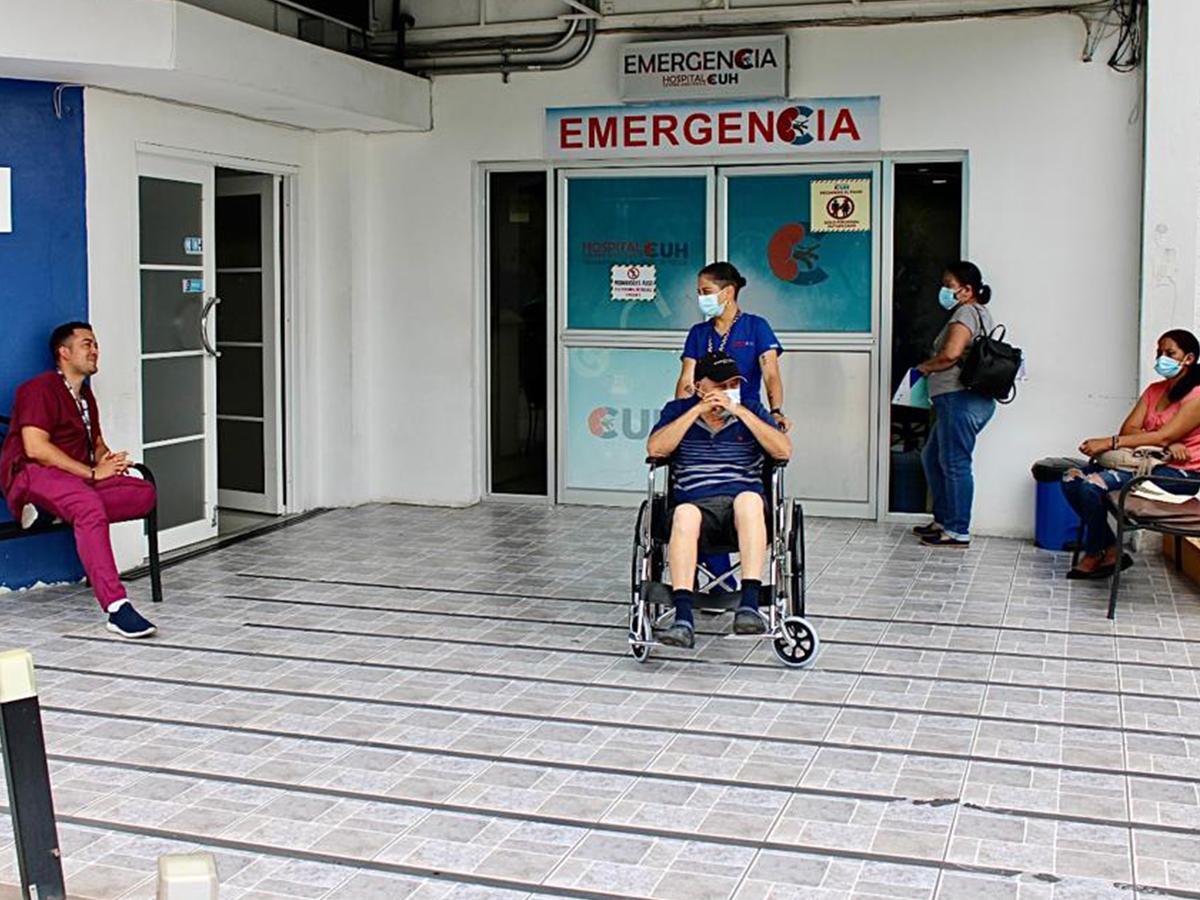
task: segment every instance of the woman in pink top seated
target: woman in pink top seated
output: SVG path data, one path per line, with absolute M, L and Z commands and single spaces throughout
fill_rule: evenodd
M 1193 495 L 1200 491 L 1200 365 L 1200 343 L 1191 332 L 1180 329 L 1166 332 L 1158 341 L 1155 370 L 1163 379 L 1148 386 L 1116 435 L 1088 439 L 1081 443 L 1079 450 L 1093 458 L 1109 449 L 1154 446 L 1168 448 L 1169 462 L 1154 467 L 1152 474 L 1186 479 L 1195 483 L 1162 482 L 1158 485 L 1171 493 Z M 1133 564 L 1127 553 L 1119 558 L 1115 536 L 1109 526 L 1104 500 L 1107 492 L 1120 488 L 1135 477 L 1135 473 L 1090 465 L 1085 470 L 1073 469 L 1065 473 L 1063 487 L 1065 496 L 1084 522 L 1083 556 L 1077 568 L 1068 572 L 1068 578 L 1103 578 L 1113 574 L 1118 564 L 1124 569 Z

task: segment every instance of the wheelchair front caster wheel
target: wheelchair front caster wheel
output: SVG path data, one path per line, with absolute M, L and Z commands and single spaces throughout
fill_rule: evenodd
M 631 614 L 630 628 L 628 634 L 628 638 L 630 642 L 630 652 L 634 659 L 640 663 L 646 662 L 650 655 L 651 648 L 649 642 L 653 640 L 653 631 L 648 625 L 648 620 L 645 612 L 635 612 Z
M 785 636 L 776 638 L 773 643 L 773 648 L 776 655 L 785 666 L 797 668 L 808 668 L 816 661 L 820 645 L 816 631 L 806 619 L 799 617 L 788 617 L 782 621 L 781 626 Z

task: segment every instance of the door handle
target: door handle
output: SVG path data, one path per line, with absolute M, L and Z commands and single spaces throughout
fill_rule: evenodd
M 215 348 L 210 341 L 208 335 L 208 318 L 213 308 L 221 302 L 219 296 L 211 296 L 207 298 L 202 310 L 200 322 L 200 337 L 205 350 L 211 357 L 218 358 L 221 356 L 221 351 Z

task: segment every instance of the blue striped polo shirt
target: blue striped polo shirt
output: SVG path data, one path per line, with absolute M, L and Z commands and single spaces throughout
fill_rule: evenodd
M 737 418 L 729 418 L 724 425 L 715 431 L 700 417 L 688 430 L 672 456 L 672 473 L 675 502 L 691 502 L 709 497 L 732 496 L 748 491 L 763 494 L 763 468 L 764 452 L 750 429 Z M 701 401 L 697 396 L 670 401 L 664 408 L 654 431 L 661 429 Z M 743 405 L 772 427 L 778 427 L 770 414 L 756 399 Z

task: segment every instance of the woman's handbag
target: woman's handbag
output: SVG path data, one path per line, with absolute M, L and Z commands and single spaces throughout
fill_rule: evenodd
M 1169 460 L 1169 453 L 1162 447 L 1149 445 L 1135 448 L 1121 448 L 1104 451 L 1094 458 L 1095 463 L 1104 468 L 1130 472 L 1140 477 L 1151 474 L 1153 469 Z
M 989 332 L 984 331 L 983 317 L 979 310 L 975 309 L 980 323 L 980 329 L 965 353 L 961 368 L 960 379 L 965 388 L 1005 404 L 1010 403 L 1015 397 L 1015 383 L 1022 361 L 1022 350 L 1005 342 L 1006 332 L 1005 326 L 997 325 Z

